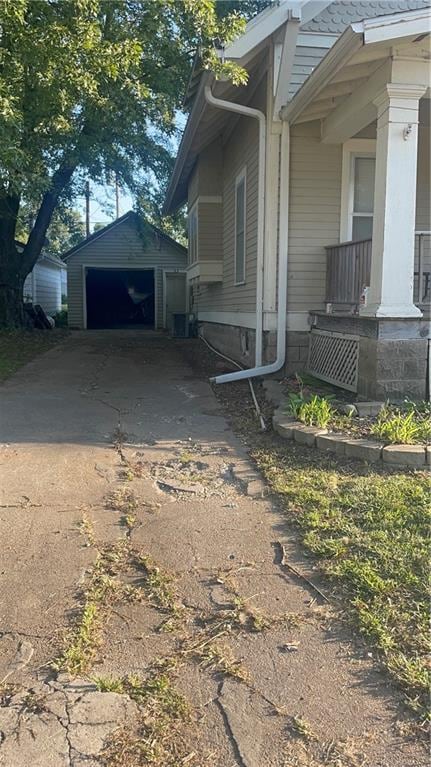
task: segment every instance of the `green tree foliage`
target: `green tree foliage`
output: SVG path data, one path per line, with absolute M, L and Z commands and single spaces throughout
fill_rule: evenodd
M 133 191 L 144 187 L 146 180 L 165 177 L 171 166 L 170 140 L 175 131 L 175 115 L 181 104 L 192 61 L 199 49 L 204 66 L 215 67 L 218 75 L 222 66 L 215 56 L 213 41 L 230 42 L 243 28 L 243 16 L 237 9 L 223 15 L 216 0 L 16 0 L 3 0 L 0 4 L 0 326 L 16 326 L 22 323 L 22 288 L 25 277 L 31 270 L 43 246 L 54 211 L 59 204 L 67 206 L 86 176 L 103 183 L 115 172 L 123 184 Z M 36 216 L 22 255 L 16 250 L 15 241 L 19 212 L 23 200 L 35 202 Z M 235 83 L 243 81 L 246 74 L 237 67 L 228 66 L 226 71 Z
M 44 249 L 48 252 L 55 255 L 61 256 L 69 249 L 81 242 L 85 237 L 85 227 L 81 216 L 78 211 L 70 207 L 59 203 L 54 212 L 46 234 Z M 16 232 L 16 239 L 22 243 L 27 243 L 37 212 L 36 208 L 28 203 L 24 203 L 20 207 L 17 223 Z

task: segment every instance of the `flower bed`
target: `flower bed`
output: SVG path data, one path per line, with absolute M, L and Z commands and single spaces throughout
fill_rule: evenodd
M 431 425 L 429 404 L 406 402 L 401 405 L 377 403 L 351 403 L 338 399 L 330 392 L 317 391 L 298 377 L 278 384 L 273 381 L 264 382 L 268 396 L 279 405 L 273 417 L 274 429 L 283 437 L 317 449 L 349 458 L 364 460 L 371 463 L 381 461 L 386 464 L 421 469 L 425 469 L 431 462 Z
M 329 388 L 307 385 L 298 375 L 282 383 L 286 398 L 286 413 L 305 425 L 326 428 L 332 432 L 346 434 L 350 436 L 375 439 L 386 444 L 421 444 L 426 445 L 431 443 L 431 403 L 423 402 L 418 403 L 406 400 L 402 404 L 347 402 L 339 399 Z

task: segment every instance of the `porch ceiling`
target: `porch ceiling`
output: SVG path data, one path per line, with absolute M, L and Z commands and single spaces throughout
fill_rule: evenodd
M 337 143 L 348 137 L 336 130 L 338 116 L 343 115 L 343 133 L 351 127 L 351 137 L 375 119 L 376 111 L 373 99 L 390 79 L 392 58 L 397 57 L 411 61 L 429 61 L 431 56 L 429 8 L 428 19 L 424 18 L 424 32 L 401 36 L 399 32 L 392 39 L 386 30 L 383 40 L 366 42 L 367 38 L 363 28 L 353 25 L 344 33 L 334 47 L 325 57 L 289 104 L 282 111 L 282 117 L 292 124 L 296 124 L 318 120 L 322 120 L 322 140 Z M 346 120 L 349 110 L 352 114 L 351 124 Z

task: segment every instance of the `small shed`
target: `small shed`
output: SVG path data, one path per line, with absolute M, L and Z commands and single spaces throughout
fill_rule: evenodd
M 68 319 L 70 327 L 83 329 L 144 327 L 158 329 L 172 327 L 172 313 L 186 311 L 187 301 L 187 284 L 186 279 L 187 249 L 153 225 L 148 224 L 142 225 L 139 216 L 132 210 L 91 235 L 62 256 L 67 264 L 68 288 Z
M 66 266 L 64 262 L 56 256 L 46 253 L 42 253 L 39 257 L 33 269 L 27 276 L 25 280 L 23 294 L 25 302 L 29 302 L 41 305 L 46 314 L 52 316 L 61 311 L 62 305 L 62 294 L 66 293 L 65 285 L 64 281 L 66 277 Z

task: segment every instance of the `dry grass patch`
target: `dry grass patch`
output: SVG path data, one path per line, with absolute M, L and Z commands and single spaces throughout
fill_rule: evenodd
M 65 339 L 68 335 L 68 331 L 59 329 L 47 330 L 0 330 L 0 383 L 12 375 L 20 368 L 36 357 L 46 352 Z
M 188 702 L 174 687 L 168 675 L 159 674 L 145 680 L 132 676 L 119 680 L 104 680 L 99 678 L 94 680 L 100 690 L 127 694 L 139 707 L 139 718 L 135 728 L 126 727 L 118 731 L 111 737 L 110 742 L 100 756 L 101 763 L 107 767 L 179 767 L 184 764 L 193 767 L 202 766 L 202 761 L 190 746 L 185 736 L 186 727 L 192 724 L 192 713 Z

